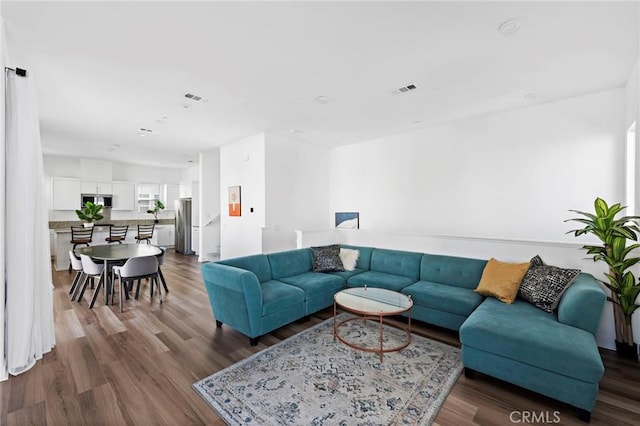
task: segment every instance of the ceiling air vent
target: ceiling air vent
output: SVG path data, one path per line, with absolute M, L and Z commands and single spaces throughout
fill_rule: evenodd
M 398 95 L 401 94 L 408 93 L 417 89 L 419 88 L 414 84 L 410 84 L 405 86 L 395 89 L 390 92 L 394 95 Z
M 197 102 L 207 102 L 208 100 L 198 95 L 190 93 L 186 93 L 185 92 L 184 97 L 192 101 Z

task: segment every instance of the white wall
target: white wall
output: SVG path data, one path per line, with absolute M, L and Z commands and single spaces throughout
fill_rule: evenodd
M 200 205 L 199 221 L 200 231 L 199 251 L 197 250 L 200 261 L 210 260 L 211 254 L 220 254 L 220 215 L 221 211 L 220 206 L 221 195 L 220 184 L 220 149 L 217 148 L 213 150 L 205 153 L 201 153 L 199 157 Z
M 624 191 L 622 170 L 624 166 L 623 144 L 624 90 L 616 89 L 523 109 L 519 109 L 415 132 L 334 149 L 331 153 L 331 210 L 328 221 L 335 211 L 359 211 L 361 228 L 391 231 L 405 231 L 431 234 L 560 241 L 572 241 L 573 237 L 564 233 L 573 226 L 562 222 L 573 215 L 567 209 L 590 210 L 597 195 L 613 202 L 623 197 Z
M 326 215 L 329 208 L 329 148 L 282 136 L 266 134 L 266 228 L 263 232 L 263 252 L 272 252 L 296 248 L 296 229 L 316 229 L 326 227 Z
M 221 244 L 220 258 L 226 258 L 261 253 L 262 249 L 262 229 L 265 225 L 266 219 L 265 176 L 265 133 L 255 135 L 220 147 L 220 169 Z M 241 201 L 242 209 L 240 217 L 230 217 L 228 210 L 228 187 L 241 185 Z

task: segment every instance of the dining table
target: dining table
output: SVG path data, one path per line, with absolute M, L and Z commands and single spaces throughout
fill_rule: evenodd
M 102 283 L 105 283 L 105 304 L 109 304 L 109 296 L 112 284 L 109 272 L 109 264 L 120 264 L 131 258 L 147 256 L 157 256 L 162 253 L 161 249 L 157 246 L 146 244 L 107 244 L 103 245 L 96 245 L 76 248 L 73 252 L 77 255 L 83 254 L 88 256 L 95 260 L 104 261 L 104 266 L 102 274 L 95 289 L 88 308 L 93 308 Z

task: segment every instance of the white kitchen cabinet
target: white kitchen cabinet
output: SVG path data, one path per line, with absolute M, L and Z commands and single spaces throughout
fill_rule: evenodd
M 54 177 L 52 180 L 52 210 L 72 210 L 79 209 L 81 205 L 81 181 L 76 179 L 60 178 Z
M 135 184 L 131 183 L 122 182 L 114 182 L 112 185 L 113 194 L 112 201 L 112 210 L 123 211 L 131 211 L 135 210 Z
M 176 184 L 165 184 L 164 195 L 163 201 L 167 210 L 175 210 L 175 201 L 180 198 L 180 186 Z
M 85 194 L 111 195 L 113 191 L 113 187 L 111 182 L 82 181 L 82 193 Z
M 173 225 L 156 225 L 157 239 L 157 245 L 162 246 L 168 247 L 167 246 L 173 247 L 175 243 L 175 230 Z

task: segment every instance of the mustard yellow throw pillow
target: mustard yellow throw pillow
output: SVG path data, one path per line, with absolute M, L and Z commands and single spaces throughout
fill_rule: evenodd
M 480 281 L 477 288 L 474 291 L 484 296 L 491 296 L 509 304 L 513 303 L 518 293 L 519 287 L 530 265 L 530 262 L 522 263 L 508 263 L 499 261 L 493 258 L 491 258 L 485 267 Z

